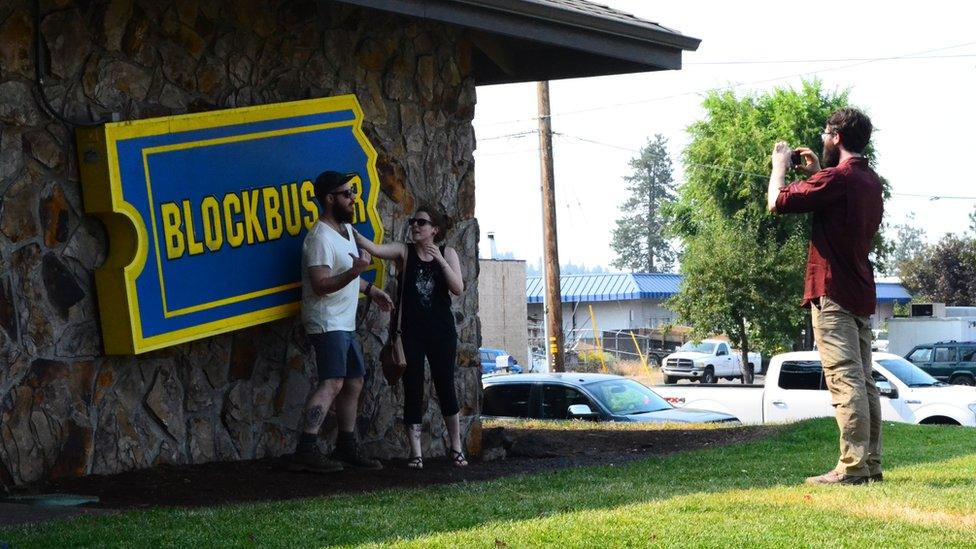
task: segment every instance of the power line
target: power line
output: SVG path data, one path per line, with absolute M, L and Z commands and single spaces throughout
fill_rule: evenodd
M 594 144 L 616 149 L 634 153 L 639 153 L 640 151 L 632 148 L 619 146 L 586 138 L 567 134 L 559 132 L 553 132 L 553 135 L 573 139 L 582 142 Z
M 721 90 L 772 82 L 802 76 L 811 76 L 825 72 L 836 71 L 882 61 L 886 61 L 919 58 L 927 54 L 968 46 L 976 44 L 976 41 L 959 44 L 895 56 L 873 58 L 838 67 L 831 67 L 813 71 L 808 71 L 753 81 L 732 83 L 722 88 L 710 88 L 691 91 L 633 101 L 617 103 L 582 109 L 551 114 L 552 117 L 581 114 L 622 107 L 650 103 Z M 531 118 L 492 122 L 484 125 L 489 126 L 538 120 L 538 117 Z
M 851 62 L 859 62 L 892 61 L 896 60 L 900 61 L 945 59 L 968 58 L 976 57 L 976 54 L 955 54 L 936 56 L 932 55 L 900 56 L 865 58 L 851 58 L 817 59 L 775 60 L 752 60 L 697 62 L 688 62 L 683 64 L 687 66 L 694 65 L 698 66 L 709 65 L 750 65 L 773 64 L 816 63 Z
M 478 138 L 477 141 L 487 141 L 503 139 L 518 138 L 524 137 L 530 135 L 535 134 L 539 131 L 535 129 L 503 135 L 487 137 L 485 138 Z
M 496 156 L 521 155 L 520 154 L 536 153 L 539 151 L 538 147 L 530 149 L 522 149 L 511 151 L 506 151 L 487 153 L 483 153 L 476 151 L 475 155 L 480 158 Z
M 672 158 L 672 162 L 679 163 L 686 167 L 692 167 L 713 170 L 765 179 L 769 179 L 769 174 L 763 174 L 743 171 L 716 165 L 701 164 L 695 163 L 681 163 L 679 159 Z M 892 192 L 890 196 L 925 198 L 931 201 L 942 200 L 976 200 L 976 196 L 961 196 L 930 194 L 920 194 Z M 561 137 L 573 139 L 582 142 L 603 146 L 635 153 L 639 153 L 639 150 L 604 142 L 562 133 L 553 132 L 553 134 Z
M 896 193 L 892 192 L 891 196 L 899 196 L 917 198 L 926 198 L 931 201 L 942 200 L 976 200 L 976 196 L 957 196 L 939 195 L 923 194 L 901 193 Z

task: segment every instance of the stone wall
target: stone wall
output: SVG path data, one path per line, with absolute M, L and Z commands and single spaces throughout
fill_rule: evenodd
M 297 320 L 290 319 L 133 357 L 103 356 L 93 273 L 105 258 L 108 242 L 102 225 L 83 211 L 72 130 L 47 113 L 35 91 L 32 46 L 35 30 L 30 0 L 8 0 L 0 4 L 0 352 L 0 483 L 8 485 L 67 475 L 101 474 L 156 465 L 257 458 L 291 452 L 297 438 L 302 405 L 315 380 L 310 350 Z M 71 121 L 105 120 L 114 113 L 124 120 L 355 93 L 366 111 L 365 132 L 378 151 L 382 190 L 379 208 L 388 238 L 403 237 L 403 224 L 418 201 L 439 203 L 456 222 L 448 241 L 460 254 L 467 290 L 454 302 L 460 337 L 457 383 L 464 422 L 473 451 L 480 442 L 477 295 L 477 224 L 474 218 L 473 119 L 475 92 L 468 47 L 456 29 L 328 2 L 269 0 L 41 0 L 40 38 L 44 48 L 44 92 L 53 108 Z M 405 456 L 401 396 L 376 374 L 366 381 L 359 432 L 368 449 L 380 457 Z M 374 364 L 389 318 L 372 308 L 360 328 L 369 363 Z M 430 452 L 443 452 L 444 425 L 433 397 L 427 411 Z M 335 420 L 328 420 L 322 443 L 328 451 L 334 434 Z

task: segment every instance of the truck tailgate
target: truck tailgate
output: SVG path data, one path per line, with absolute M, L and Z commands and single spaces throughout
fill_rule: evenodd
M 726 413 L 737 417 L 741 423 L 756 424 L 763 424 L 763 397 L 764 387 L 760 385 L 655 385 L 653 390 L 676 407 L 684 407 Z

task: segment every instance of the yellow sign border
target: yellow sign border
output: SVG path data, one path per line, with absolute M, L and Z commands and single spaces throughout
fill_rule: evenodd
M 352 122 L 344 121 L 339 125 L 352 127 L 353 136 L 367 156 L 367 172 L 372 184 L 364 201 L 366 217 L 373 229 L 375 242 L 382 242 L 384 230 L 376 208 L 380 183 L 376 167 L 377 153 L 362 131 L 364 114 L 355 95 L 349 95 L 247 107 L 210 112 L 107 124 L 94 128 L 79 128 L 76 135 L 86 211 L 99 217 L 105 224 L 111 238 L 108 258 L 95 274 L 106 354 L 139 354 L 291 316 L 300 310 L 300 302 L 290 303 L 222 319 L 154 336 L 144 337 L 141 328 L 141 318 L 135 282 L 144 269 L 148 256 L 149 241 L 146 222 L 135 207 L 124 200 L 117 151 L 118 142 L 127 139 L 206 129 L 347 110 L 355 114 Z M 376 286 L 384 287 L 386 274 L 381 262 L 376 261 Z

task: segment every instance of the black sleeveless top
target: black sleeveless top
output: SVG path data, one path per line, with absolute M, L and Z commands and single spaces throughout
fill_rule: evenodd
M 451 309 L 451 298 L 445 275 L 441 266 L 433 260 L 428 262 L 422 261 L 418 255 L 414 244 L 407 244 L 408 251 L 404 276 L 402 330 L 407 333 L 416 333 L 420 331 L 434 331 L 438 333 L 456 334 L 454 319 Z M 444 245 L 439 248 L 444 254 Z

